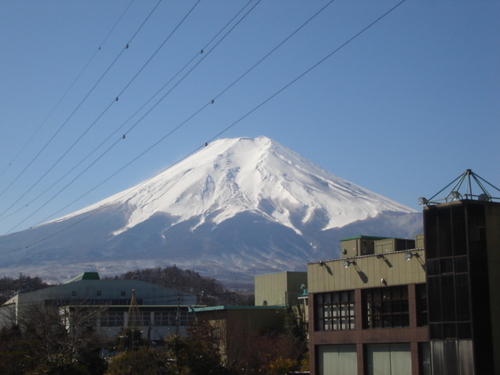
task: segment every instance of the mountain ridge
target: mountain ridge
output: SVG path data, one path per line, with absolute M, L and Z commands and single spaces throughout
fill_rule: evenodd
M 150 179 L 136 186 L 114 195 L 84 209 L 56 220 L 62 220 L 110 203 L 119 203 L 134 207 L 129 223 L 123 230 L 130 228 L 157 212 L 166 212 L 173 216 L 178 216 L 180 221 L 200 215 L 203 219 L 211 215 L 222 206 L 224 210 L 211 219 L 218 224 L 236 213 L 249 210 L 258 211 L 292 228 L 296 229 L 280 211 L 287 211 L 287 206 L 309 205 L 303 219 L 307 221 L 308 217 L 317 209 L 326 209 L 330 215 L 337 213 L 338 215 L 329 227 L 340 227 L 355 220 L 364 219 L 384 210 L 407 212 L 417 212 L 412 209 L 353 184 L 330 173 L 276 142 L 264 137 L 253 138 L 222 139 L 215 142 L 191 157 L 169 168 Z M 325 199 L 325 193 L 330 193 L 333 187 L 338 195 L 328 197 L 343 205 L 336 207 L 318 204 L 311 197 Z M 348 198 L 362 199 L 370 196 L 361 203 L 351 200 L 351 211 L 348 218 L 344 207 Z M 301 177 L 301 185 L 297 189 L 297 177 Z M 294 172 L 298 167 L 305 178 Z M 309 170 L 303 169 L 305 164 Z
M 78 211 L 29 230 L 10 235 L 0 239 L 0 252 L 16 245 L 22 247 L 28 238 L 35 242 L 44 236 L 61 231 L 59 235 L 22 251 L 0 263 L 0 270 L 8 267 L 47 267 L 57 260 L 69 270 L 82 266 L 93 268 L 104 274 L 113 272 L 121 267 L 137 267 L 141 264 L 164 266 L 175 264 L 216 277 L 249 279 L 257 273 L 305 269 L 306 262 L 334 258 L 338 253 L 338 239 L 355 234 L 379 235 L 407 238 L 421 232 L 421 215 L 414 210 L 334 175 L 267 137 L 249 138 L 221 139 L 146 181 Z

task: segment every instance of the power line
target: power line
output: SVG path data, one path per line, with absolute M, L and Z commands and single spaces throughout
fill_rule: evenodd
M 291 81 L 286 85 L 263 101 L 251 110 L 234 122 L 215 135 L 215 136 L 208 140 L 209 143 L 224 133 L 257 110 L 299 80 L 335 54 L 362 34 L 385 17 L 407 0 L 402 0 L 397 4 L 385 13 L 363 29 L 345 42 L 337 48 L 324 57 L 315 64 Z
M 198 63 L 176 83 L 176 85 L 166 94 L 151 108 L 132 126 L 126 131 L 122 137 L 116 141 L 98 157 L 76 177 L 48 201 L 21 222 L 14 227 L 10 229 L 7 233 L 11 232 L 21 224 L 31 217 L 68 187 L 78 178 L 99 160 L 113 148 L 117 145 L 120 140 L 125 139 L 125 134 L 127 134 L 141 122 L 176 86 L 193 71 L 195 67 L 199 65 Z M 195 59 L 193 58 L 171 79 L 159 90 L 137 111 L 130 118 L 95 148 L 74 167 L 73 168 L 77 167 L 106 142 L 115 134 L 157 95 L 186 67 Z M 4 216 L 1 220 L 3 220 L 11 216 L 15 213 L 26 207 L 39 197 L 49 190 L 69 174 L 73 170 L 69 170 L 66 174 L 36 197 L 27 204 L 10 215 Z M 250 9 L 224 36 L 202 59 L 200 62 L 210 54 L 220 43 L 255 7 L 261 0 L 259 0 L 255 6 Z M 203 48 L 207 48 L 209 44 L 213 42 L 218 35 L 231 24 L 234 20 L 253 0 L 250 0 Z M 30 190 L 13 203 L 11 205 L 0 217 L 6 214 L 5 213 L 22 199 Z M 201 0 L 199 0 L 195 5 L 179 24 L 175 29 L 176 30 L 194 8 Z M 97 121 L 106 112 L 105 110 L 92 125 L 94 125 Z M 68 150 L 58 161 L 58 162 L 67 154 Z M 173 34 L 171 33 L 165 41 Z M 108 107 L 112 105 L 115 101 L 113 101 Z M 83 137 L 83 134 L 77 141 Z M 44 176 L 50 171 L 49 169 Z M 71 148 L 77 143 L 75 142 Z M 159 48 L 155 53 L 156 54 L 158 52 Z M 195 57 L 199 55 L 198 52 Z
M 46 143 L 42 148 L 21 172 L 0 194 L 1 197 L 24 173 L 33 163 L 40 155 L 49 145 L 84 103 L 102 80 L 103 79 L 125 51 L 129 48 L 129 46 L 137 34 L 156 9 L 162 0 L 159 0 L 156 5 L 129 41 L 116 57 L 111 64 L 105 71 L 69 116 Z M 55 165 L 55 164 L 31 186 L 25 194 L 26 194 L 47 175 L 50 171 Z M 0 216 L 4 215 L 6 211 L 4 211 Z M 61 160 L 59 159 L 56 164 Z
M 212 141 L 233 127 L 284 91 L 327 60 L 339 51 L 357 38 L 392 12 L 407 0 L 402 0 L 352 37 L 314 64 L 309 68 L 287 84 L 235 121 L 211 138 L 208 142 Z M 22 250 L 28 248 L 53 237 L 63 232 L 102 211 L 107 206 L 102 206 L 94 211 L 66 227 L 50 235 L 23 247 L 2 252 L 0 254 L 4 254 Z M 103 184 L 141 157 L 166 138 L 170 133 L 169 133 L 133 159 L 98 185 L 84 195 L 84 196 Z M 204 147 L 204 145 L 201 145 L 168 167 L 164 171 L 176 165 Z M 199 113 L 212 102 L 209 102 L 192 115 L 181 124 L 184 124 Z M 148 181 L 148 180 L 136 186 L 138 188 Z M 81 199 L 83 196 L 77 199 Z
M 111 69 L 121 56 L 129 47 L 129 46 L 137 34 L 156 9 L 162 0 L 159 0 L 156 5 L 151 11 L 144 21 L 126 45 L 120 52 L 94 85 L 69 116 L 63 123 L 35 156 L 21 172 L 0 194 L 1 197 L 24 173 L 49 145 L 84 103 L 98 85 Z M 32 184 L 30 188 L 5 210 L 0 214 L 0 218 L 4 215 L 39 183 L 65 156 L 81 139 L 90 129 L 95 124 L 96 120 L 91 126 L 87 128 L 83 134 L 66 151 L 34 184 Z M 106 109 L 105 112 L 111 107 L 111 103 Z M 98 117 L 100 118 L 104 113 L 103 113 Z
M 130 7 L 134 0 L 131 0 L 129 4 L 125 9 L 114 25 L 95 51 L 87 62 L 67 89 L 59 100 L 46 117 L 14 157 L 5 167 L 0 173 L 0 177 L 11 166 L 24 151 L 26 148 L 56 110 L 88 67 L 107 40 Z

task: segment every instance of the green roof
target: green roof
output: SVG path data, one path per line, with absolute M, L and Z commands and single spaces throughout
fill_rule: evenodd
M 65 283 L 66 284 L 78 281 L 85 280 L 100 280 L 100 278 L 98 272 L 85 272 Z

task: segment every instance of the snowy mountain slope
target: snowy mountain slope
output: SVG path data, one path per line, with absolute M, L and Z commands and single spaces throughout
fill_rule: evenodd
M 285 147 L 265 137 L 254 138 L 222 139 L 209 145 L 197 153 L 143 183 L 110 197 L 84 209 L 32 229 L 0 238 L 0 253 L 16 247 L 24 248 L 26 244 L 37 243 L 27 249 L 7 255 L 0 262 L 0 271 L 25 272 L 32 269 L 36 275 L 54 274 L 54 263 L 65 266 L 64 271 L 77 274 L 86 269 L 95 269 L 102 273 L 115 274 L 127 269 L 175 264 L 227 280 L 247 278 L 259 273 L 303 269 L 308 261 L 338 257 L 339 238 L 359 234 L 410 237 L 421 231 L 421 214 L 405 206 L 355 185 L 324 170 Z
M 68 217 L 80 214 L 108 204 L 125 205 L 130 213 L 127 224 L 114 233 L 116 235 L 144 221 L 156 213 L 163 212 L 177 218 L 176 223 L 195 217 L 200 218 L 192 229 L 203 223 L 209 216 L 216 225 L 242 212 L 257 212 L 271 220 L 293 229 L 300 235 L 300 231 L 290 218 L 300 213 L 302 223 L 306 223 L 317 210 L 323 212 L 329 219 L 323 229 L 338 228 L 353 222 L 375 216 L 384 211 L 390 211 L 410 213 L 415 211 L 398 203 L 355 185 L 324 170 L 281 145 L 265 137 L 253 139 L 245 138 L 219 140 L 187 159 L 140 185 L 113 196 Z

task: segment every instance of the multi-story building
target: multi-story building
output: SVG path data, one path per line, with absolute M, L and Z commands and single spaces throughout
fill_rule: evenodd
M 341 240 L 343 258 L 317 262 L 308 264 L 309 316 L 309 342 L 311 374 L 382 374 L 386 375 L 425 374 L 430 370 L 425 274 L 425 256 L 423 248 L 415 248 L 415 242 L 422 243 L 422 235 L 415 240 L 390 239 L 381 237 L 357 236 Z
M 426 252 L 430 350 L 433 374 L 445 375 L 464 374 L 500 374 L 500 203 L 495 203 L 483 196 L 483 200 L 462 199 L 424 207 L 425 248 Z
M 34 307 L 39 306 L 59 308 L 62 316 L 70 316 L 76 311 L 96 311 L 90 319 L 92 326 L 104 336 L 111 339 L 121 332 L 122 327 L 137 326 L 143 333 L 144 337 L 153 340 L 159 340 L 171 333 L 184 333 L 189 322 L 193 320 L 194 315 L 189 308 L 196 305 L 196 295 L 182 292 L 136 280 L 101 280 L 98 274 L 94 272 L 87 272 L 64 284 L 26 293 L 18 294 L 0 306 L 0 326 L 19 323 Z M 65 323 L 69 328 L 73 327 L 71 321 L 66 319 Z
M 416 241 L 365 236 L 350 237 L 342 240 L 342 258 L 308 264 L 310 362 L 311 374 L 327 375 L 339 374 L 456 375 L 500 375 L 500 238 L 500 203 L 485 190 L 486 181 L 468 170 L 437 194 L 454 184 L 447 196 L 440 200 L 419 198 L 423 206 L 424 234 L 416 237 Z M 476 182 L 482 193 L 472 194 L 472 181 Z M 458 191 L 465 183 L 466 191 L 462 194 Z

